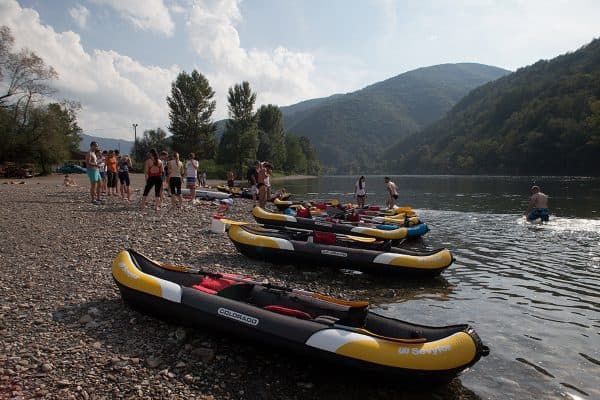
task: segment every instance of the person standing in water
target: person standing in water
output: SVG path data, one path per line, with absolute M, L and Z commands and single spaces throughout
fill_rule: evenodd
M 385 177 L 384 179 L 386 188 L 389 194 L 389 197 L 386 203 L 389 209 L 396 207 L 396 201 L 398 198 L 398 194 L 397 185 L 392 181 L 391 181 L 389 177 Z
M 361 176 L 358 180 L 355 185 L 355 191 L 354 191 L 356 198 L 357 204 L 359 208 L 363 208 L 365 204 L 366 192 L 366 187 L 365 176 Z
M 526 213 L 528 221 L 534 221 L 540 218 L 542 222 L 549 222 L 548 196 L 541 191 L 539 186 L 535 185 L 531 187 L 532 195 L 529 202 L 527 211 Z

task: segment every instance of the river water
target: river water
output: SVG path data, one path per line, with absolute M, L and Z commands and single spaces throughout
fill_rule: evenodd
M 431 229 L 422 241 L 409 245 L 414 248 L 449 247 L 457 261 L 437 279 L 382 283 L 391 291 L 399 289 L 408 294 L 396 299 L 374 295 L 381 292 L 381 281 L 371 297 L 380 313 L 396 318 L 433 325 L 469 322 L 492 352 L 459 378 L 463 386 L 482 398 L 537 399 L 600 399 L 600 178 L 562 177 L 415 176 L 392 176 L 400 191 L 398 205 L 411 205 Z M 351 200 L 356 177 L 337 176 L 302 180 L 278 182 L 294 194 L 295 198 Z M 550 198 L 551 220 L 543 225 L 526 223 L 522 216 L 527 205 L 530 185 L 537 183 Z M 384 176 L 367 176 L 368 204 L 383 204 L 385 200 Z M 357 274 L 354 286 L 369 285 L 368 280 Z

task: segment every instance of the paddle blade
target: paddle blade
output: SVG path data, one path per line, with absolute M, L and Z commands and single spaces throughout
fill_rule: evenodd
M 369 306 L 369 302 L 361 301 L 351 301 L 340 299 L 335 298 L 323 295 L 316 293 L 312 293 L 311 297 L 332 303 L 348 306 L 354 308 L 364 308 Z
M 365 237 L 349 235 L 341 235 L 341 236 L 354 241 L 365 243 L 372 243 L 376 241 L 378 239 L 371 237 Z
M 235 225 L 239 226 L 252 224 L 252 223 L 240 221 L 236 221 L 223 218 L 221 218 L 220 221 L 224 224 L 231 225 Z

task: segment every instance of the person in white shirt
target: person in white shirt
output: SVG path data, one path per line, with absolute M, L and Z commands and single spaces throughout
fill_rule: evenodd
M 178 209 L 182 207 L 181 181 L 184 170 L 183 164 L 179 158 L 179 154 L 175 152 L 172 158 L 168 163 L 168 181 L 170 189 L 171 195 L 171 199 L 172 207 L 174 207 L 177 201 L 178 205 Z
M 192 202 L 195 198 L 196 185 L 198 166 L 199 168 L 199 162 L 195 158 L 195 154 L 190 152 L 189 159 L 186 164 L 186 187 L 190 190 L 191 200 Z
M 355 185 L 355 191 L 354 191 L 356 198 L 357 203 L 359 208 L 363 208 L 365 203 L 366 193 L 366 187 L 365 176 L 361 176 L 358 180 Z

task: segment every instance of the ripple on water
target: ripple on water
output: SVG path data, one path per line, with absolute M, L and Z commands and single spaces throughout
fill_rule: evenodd
M 600 389 L 597 384 L 600 370 L 597 358 L 598 346 L 591 343 L 590 338 L 598 338 L 598 327 L 600 319 L 600 268 L 600 221 L 556 218 L 548 224 L 533 226 L 524 222 L 519 215 L 465 213 L 452 211 L 422 210 L 418 213 L 432 228 L 422 243 L 428 247 L 447 245 L 457 260 L 443 275 L 454 288 L 439 304 L 441 297 L 424 287 L 425 294 L 403 304 L 415 317 L 432 324 L 460 322 L 471 320 L 484 342 L 492 347 L 492 355 L 473 367 L 493 370 L 503 379 L 520 383 L 509 397 L 531 396 L 545 398 L 550 390 L 554 397 L 585 396 L 600 398 Z M 493 397 L 499 393 L 490 388 L 494 385 L 486 376 L 466 374 L 463 380 L 469 387 L 479 388 Z M 514 368 L 515 361 L 526 369 Z M 389 310 L 393 315 L 396 307 L 390 306 Z

